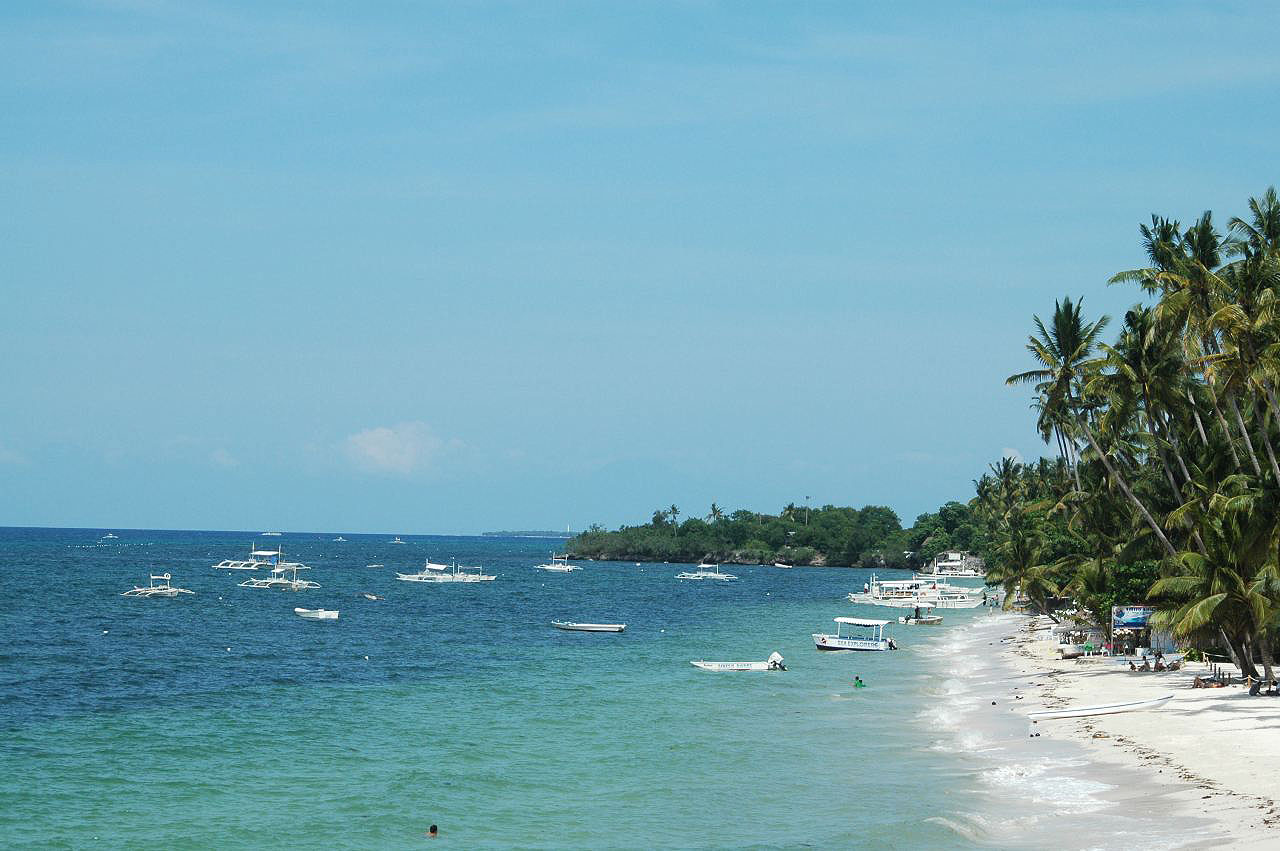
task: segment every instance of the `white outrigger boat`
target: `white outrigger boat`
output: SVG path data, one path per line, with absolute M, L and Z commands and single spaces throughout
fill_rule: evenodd
M 935 576 L 949 576 L 954 577 L 977 578 L 985 576 L 982 560 L 967 553 L 953 551 L 941 553 L 935 557 L 931 564 L 931 573 Z
M 1159 708 L 1175 696 L 1171 693 L 1160 697 L 1146 700 L 1076 707 L 1054 710 L 1047 710 L 1028 713 L 1028 718 L 1034 721 L 1095 716 Z
M 449 583 L 453 582 L 470 583 L 495 580 L 497 575 L 489 575 L 484 573 L 481 567 L 465 567 L 460 565 L 455 561 L 450 565 L 432 563 L 428 560 L 420 572 L 411 574 L 397 573 L 396 578 L 402 581 L 416 582 Z M 474 569 L 475 573 L 467 572 Z
M 273 568 L 278 565 L 283 554 L 283 549 L 252 546 L 248 559 L 226 559 L 214 565 L 214 569 L 254 571 L 262 568 Z
M 898 617 L 898 623 L 908 625 L 938 625 L 942 623 L 942 616 L 932 614 L 932 607 L 926 607 L 916 606 L 912 615 L 902 616 Z
M 149 585 L 144 587 L 138 586 L 120 595 L 124 597 L 143 598 L 151 598 L 155 597 L 168 598 L 175 597 L 181 594 L 195 594 L 191 590 L 175 587 L 170 584 L 171 575 L 167 572 L 162 574 L 151 574 L 149 578 Z
M 786 671 L 782 656 L 776 650 L 764 661 L 733 662 L 727 661 L 711 661 L 701 660 L 691 661 L 690 664 L 700 669 L 716 672 L 745 672 Z
M 118 536 L 113 533 L 109 532 L 101 536 L 100 540 L 105 540 L 118 539 Z
M 337 620 L 339 616 L 339 610 L 314 609 L 300 608 L 294 607 L 294 614 L 304 619 L 315 620 Z
M 320 584 L 316 582 L 298 578 L 298 570 L 310 570 L 307 566 L 294 563 L 276 565 L 272 570 L 268 578 L 252 578 L 239 583 L 239 587 L 254 588 L 275 588 L 281 590 L 298 591 L 321 588 Z
M 737 576 L 719 571 L 719 565 L 702 563 L 698 563 L 696 571 L 688 571 L 682 572 L 676 575 L 676 579 L 687 580 L 713 580 L 728 581 L 737 580 Z
M 622 633 L 626 628 L 626 624 L 615 624 L 583 623 L 563 621 L 552 621 L 551 624 L 555 628 L 566 631 Z
M 814 633 L 812 637 L 818 650 L 835 651 L 883 651 L 897 649 L 897 645 L 892 638 L 885 637 L 882 630 L 890 621 L 847 617 L 836 617 L 837 632 L 833 634 Z M 849 634 L 845 634 L 845 627 L 850 627 Z
M 913 608 L 921 607 L 952 609 L 977 608 L 985 603 L 986 593 L 975 589 L 951 585 L 934 577 L 916 576 L 908 580 L 882 580 L 873 574 L 869 582 L 864 584 L 862 591 L 848 594 L 847 599 L 854 603 L 896 608 Z
M 398 545 L 403 545 L 406 543 L 397 536 L 393 540 L 388 543 Z
M 579 566 L 570 564 L 568 555 L 556 555 L 552 554 L 549 562 L 535 566 L 535 569 L 551 572 L 559 572 L 566 573 L 583 569 Z

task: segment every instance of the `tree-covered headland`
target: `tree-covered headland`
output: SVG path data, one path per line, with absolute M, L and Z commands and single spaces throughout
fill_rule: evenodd
M 952 501 L 933 513 L 920 515 L 911 529 L 903 529 L 896 513 L 888 507 L 871 505 L 859 509 L 829 505 L 811 508 L 790 503 L 776 514 L 739 510 L 728 513 L 713 503 L 705 516 L 683 518 L 676 505 L 655 510 L 649 523 L 607 531 L 596 525 L 569 541 L 568 552 L 577 557 L 618 560 L 691 562 L 706 559 L 719 563 L 772 564 L 779 561 L 799 565 L 917 567 L 945 549 L 977 549 L 981 543 L 969 506 Z

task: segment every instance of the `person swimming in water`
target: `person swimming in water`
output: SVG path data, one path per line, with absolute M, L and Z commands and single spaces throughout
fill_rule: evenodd
M 855 678 L 853 684 L 853 688 L 863 688 L 867 686 L 861 679 L 859 675 L 855 675 Z

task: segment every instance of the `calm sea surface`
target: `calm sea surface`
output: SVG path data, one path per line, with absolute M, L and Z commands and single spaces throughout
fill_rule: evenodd
M 677 582 L 680 565 L 583 562 L 584 570 L 566 575 L 533 571 L 558 541 L 413 536 L 394 546 L 387 536 L 288 534 L 259 542 L 281 544 L 322 588 L 298 593 L 237 588 L 246 572 L 212 570 L 215 561 L 247 555 L 253 533 L 120 531 L 118 540 L 99 541 L 104 530 L 0 529 L 0 844 L 69 847 L 415 847 L 431 822 L 457 847 L 971 847 L 997 844 L 1053 846 L 1050 822 L 1012 837 L 998 827 L 1009 797 L 1026 791 L 1016 771 L 1005 789 L 989 754 L 1026 731 L 1007 720 L 966 745 L 963 711 L 983 704 L 994 675 L 953 670 L 957 660 L 1014 628 L 986 611 L 946 612 L 942 628 L 892 628 L 903 649 L 895 653 L 818 653 L 809 636 L 843 613 L 886 618 L 891 610 L 854 607 L 843 596 L 869 578 L 867 571 L 730 567 L 738 582 Z M 483 565 L 495 583 L 445 585 L 398 582 L 394 572 L 416 570 L 426 557 Z M 759 660 L 777 649 L 787 660 L 786 674 L 711 674 L 689 666 L 689 659 Z M 164 570 L 195 597 L 126 600 L 118 594 Z M 622 635 L 563 634 L 548 625 L 557 619 L 628 623 Z M 1068 817 L 1103 807 L 1101 789 L 1073 788 Z M 292 615 L 293 606 L 338 608 L 338 623 L 307 622 Z M 1058 775 L 1038 769 L 1038 781 L 1060 788 Z M 855 693 L 849 685 L 856 672 L 870 685 Z

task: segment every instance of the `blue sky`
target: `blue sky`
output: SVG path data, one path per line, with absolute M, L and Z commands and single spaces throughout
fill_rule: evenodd
M 660 504 L 704 514 L 709 503 L 771 511 L 788 502 L 892 505 L 904 519 L 971 492 L 971 481 L 1006 450 L 1039 455 L 1026 391 L 1004 388 L 1003 377 L 1024 368 L 1029 319 L 1063 294 L 1084 295 L 1087 312 L 1122 313 L 1138 293 L 1104 284 L 1113 272 L 1142 263 L 1136 225 L 1155 211 L 1189 220 L 1208 207 L 1224 221 L 1276 180 L 1274 146 L 1280 119 L 1276 8 L 1226 4 L 496 4 L 116 2 L 6 4 L 0 11 L 0 287 L 0 524 L 419 532 L 642 521 Z

